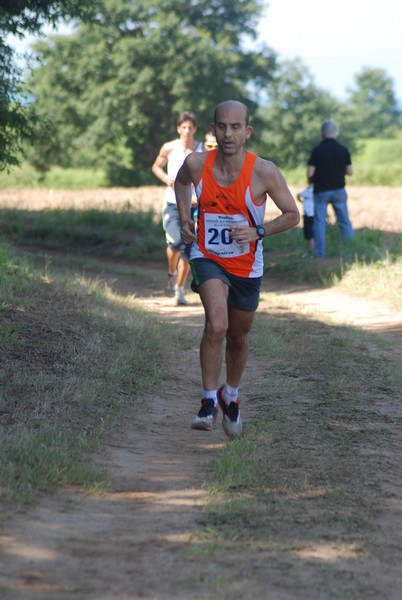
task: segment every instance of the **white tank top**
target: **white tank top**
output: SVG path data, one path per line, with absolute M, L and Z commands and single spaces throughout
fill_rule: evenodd
M 172 152 L 170 153 L 167 165 L 167 174 L 171 177 L 175 179 L 179 170 L 187 156 L 193 152 L 188 149 L 184 149 L 178 138 L 175 142 Z M 165 203 L 176 204 L 176 201 L 174 189 L 168 186 L 165 193 Z M 202 142 L 198 142 L 194 152 L 200 152 L 203 150 L 203 146 Z

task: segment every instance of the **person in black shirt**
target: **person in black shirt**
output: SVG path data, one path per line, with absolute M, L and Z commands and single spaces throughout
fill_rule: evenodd
M 343 241 L 346 242 L 354 236 L 354 230 L 348 214 L 347 201 L 347 194 L 345 188 L 345 175 L 353 175 L 353 170 L 351 158 L 348 149 L 337 141 L 338 131 L 338 125 L 332 120 L 324 120 L 321 129 L 322 141 L 313 148 L 308 161 L 307 174 L 309 182 L 313 183 L 314 189 L 314 236 L 315 244 L 314 255 L 318 257 L 324 257 L 326 250 L 325 240 L 326 236 L 327 206 L 332 204 Z

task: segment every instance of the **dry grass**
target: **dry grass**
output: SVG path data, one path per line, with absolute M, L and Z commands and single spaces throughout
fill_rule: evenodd
M 95 448 L 104 432 L 123 412 L 132 416 L 135 398 L 152 383 L 155 387 L 163 376 L 163 345 L 162 326 L 142 313 L 131 296 L 126 299 L 116 298 L 108 287 L 92 279 L 65 272 L 59 276 L 55 273 L 43 275 L 18 260 L 2 256 L 1 273 L 0 343 L 3 353 L 0 375 L 1 384 L 0 405 L 1 459 L 0 500 L 26 502 L 35 498 L 38 490 L 48 490 L 63 482 L 92 486 L 105 483 L 105 475 L 85 467 L 84 453 Z
M 395 526 L 398 520 L 401 411 L 399 405 L 401 382 L 394 365 L 392 350 L 382 339 L 302 313 L 270 294 L 259 312 L 250 339 L 250 386 L 243 390 L 247 416 L 244 438 L 220 448 L 208 479 L 212 499 L 198 526 L 193 545 L 186 545 L 194 575 L 188 589 L 200 589 L 211 597 L 224 598 L 228 588 L 233 598 L 314 598 L 318 600 L 354 598 L 391 598 L 399 572 L 401 544 Z M 133 293 L 141 293 L 145 284 L 156 287 L 149 265 L 108 260 L 109 276 L 128 280 L 127 289 L 117 293 L 100 284 L 96 277 L 106 269 L 105 260 L 86 254 L 79 267 L 88 274 L 77 276 L 68 255 L 60 255 L 43 270 L 23 269 L 14 261 L 6 261 L 10 272 L 2 287 L 1 344 L 6 358 L 2 365 L 2 396 L 0 406 L 3 440 L 12 441 L 1 455 L 3 497 L 16 498 L 16 490 L 29 500 L 37 489 L 48 491 L 64 481 L 99 483 L 103 478 L 68 469 L 82 462 L 82 451 L 92 450 L 118 414 L 132 416 L 133 398 L 163 374 L 166 354 L 181 362 L 186 351 L 186 335 L 177 316 L 172 326 L 157 324 L 137 308 Z M 38 211 L 59 208 L 114 210 L 160 207 L 164 188 L 148 188 L 140 190 L 98 190 L 91 192 L 5 191 L 1 205 Z M 374 227 L 390 233 L 399 232 L 402 219 L 401 190 L 350 188 L 350 210 L 355 228 Z M 176 369 L 167 386 L 188 391 L 188 371 L 194 368 L 196 339 L 181 381 Z M 167 465 L 161 480 L 170 479 L 171 460 L 165 449 L 156 462 Z M 177 551 L 173 576 L 187 562 Z M 130 558 L 142 566 L 146 542 L 141 542 L 141 553 Z M 87 559 L 91 550 L 84 535 L 80 551 Z M 55 563 L 57 577 L 63 569 L 64 552 L 59 548 L 60 562 Z M 63 443 L 69 433 L 78 443 L 80 449 Z M 93 547 L 92 561 L 101 554 L 99 546 Z M 176 445 L 181 443 L 176 430 L 170 432 Z M 181 474 L 192 488 L 191 472 Z M 155 540 L 147 542 L 154 558 Z M 110 566 L 114 558 L 103 545 Z M 159 580 L 158 569 L 152 561 L 151 569 Z M 126 486 L 137 484 L 136 473 Z M 136 542 L 130 538 L 130 556 Z M 177 399 L 178 411 L 182 408 L 181 395 Z M 218 572 L 214 580 L 209 577 L 210 571 Z M 196 452 L 206 451 L 200 443 Z
M 188 598 L 198 592 L 216 598 L 340 599 L 392 598 L 394 582 L 400 582 L 400 541 L 397 530 L 400 477 L 400 379 L 394 377 L 392 348 L 377 337 L 300 314 L 269 294 L 258 314 L 250 341 L 251 351 L 244 396 L 248 419 L 244 438 L 221 447 L 207 482 L 211 487 L 211 503 L 195 528 L 194 543 L 173 554 L 174 564 L 170 576 Z M 3 395 L 0 413 L 4 433 L 15 435 L 13 449 L 22 447 L 17 425 L 34 434 L 45 425 L 58 426 L 58 438 L 45 430 L 17 458 L 28 463 L 39 440 L 41 451 L 32 467 L 33 472 L 53 449 L 60 448 L 60 433 L 70 430 L 89 450 L 91 440 L 99 440 L 114 409 L 123 408 L 126 427 L 130 420 L 129 408 L 137 392 L 162 376 L 166 356 L 170 354 L 172 367 L 167 388 L 178 397 L 171 398 L 174 414 L 182 410 L 182 397 L 192 381 L 198 342 L 194 326 L 186 337 L 180 316 L 170 315 L 173 324 L 166 329 L 138 311 L 133 293 L 142 294 L 145 280 L 153 291 L 157 285 L 145 264 L 116 265 L 111 277 L 123 276 L 130 284 L 123 292 L 112 292 L 96 280 L 96 273 L 104 273 L 106 266 L 102 257 L 91 257 L 90 275 L 77 277 L 67 254 L 61 262 L 50 263 L 46 272 L 23 269 L 19 283 L 14 277 L 20 266 L 13 262 L 7 285 L 3 285 L 2 346 L 6 359 L 2 366 Z M 2 193 L 0 201 L 37 211 L 52 208 L 93 208 L 127 210 L 127 206 L 148 208 L 161 202 L 162 187 L 137 190 L 105 190 L 62 195 L 39 192 Z M 350 210 L 356 229 L 380 223 L 382 231 L 399 233 L 402 220 L 400 190 L 363 189 L 351 191 Z M 163 446 L 148 449 L 149 454 L 129 455 L 127 461 L 143 460 L 140 476 L 134 470 L 121 489 L 145 488 L 146 470 L 152 462 L 158 464 L 157 483 L 171 479 L 172 460 L 166 449 L 182 443 L 177 429 L 165 428 Z M 148 569 L 162 585 L 159 571 L 173 555 L 161 553 L 159 537 L 141 538 L 137 548 L 131 513 L 122 523 L 118 518 L 116 527 L 123 527 L 132 563 Z M 85 536 L 77 545 L 83 558 L 84 579 L 103 551 L 110 571 L 121 574 L 118 551 L 123 530 L 113 529 L 109 537 L 99 534 L 92 549 Z M 170 484 L 193 492 L 194 471 L 180 473 L 180 482 Z M 68 558 L 60 544 L 53 571 L 66 573 L 63 560 Z M 192 567 L 193 580 L 184 582 L 180 565 Z M 205 442 L 198 442 L 194 456 L 205 451 Z M 13 471 L 14 481 L 28 474 L 17 469 Z M 159 510 L 145 514 L 148 526 Z M 109 542 L 117 539 L 114 559 Z M 50 483 L 58 484 L 64 479 L 56 474 Z M 132 570 L 126 593 L 132 593 Z M 145 566 L 144 556 L 152 556 L 152 564 Z M 90 269 L 84 258 L 80 270 Z M 131 511 L 138 508 L 130 496 Z M 181 379 L 177 364 L 184 365 Z
M 90 209 L 123 211 L 130 207 L 140 210 L 148 210 L 152 208 L 158 213 L 162 207 L 164 192 L 163 186 L 150 186 L 139 188 L 103 188 L 95 190 L 88 190 L 74 191 L 41 189 L 29 190 L 0 190 L 0 208 L 18 208 L 27 210 L 38 211 L 60 208 L 64 209 L 85 210 Z M 377 229 L 387 232 L 402 232 L 402 188 L 372 187 L 361 187 L 349 186 L 347 189 L 349 197 L 349 207 L 351 219 L 356 229 L 366 228 Z M 268 216 L 277 214 L 276 208 L 268 206 Z M 291 186 L 292 192 L 295 196 L 299 189 Z

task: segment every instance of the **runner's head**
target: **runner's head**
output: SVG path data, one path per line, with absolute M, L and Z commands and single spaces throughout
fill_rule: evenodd
M 217 148 L 217 142 L 214 133 L 210 130 L 206 132 L 204 142 L 204 148 L 206 151 L 210 151 L 216 148 Z
M 177 121 L 177 131 L 179 135 L 181 140 L 186 143 L 191 143 L 197 130 L 197 121 L 196 117 L 194 113 L 190 111 L 184 111 L 179 114 Z
M 236 107 L 239 109 L 243 109 L 244 113 L 244 117 L 246 126 L 250 125 L 249 124 L 249 110 L 247 106 L 243 103 L 238 101 L 232 100 L 227 100 L 229 101 L 224 101 L 217 105 L 215 109 L 214 116 L 214 124 L 216 124 L 218 116 L 221 110 L 225 110 L 229 107 Z
M 216 108 L 214 114 L 214 122 L 210 125 L 214 132 L 218 145 L 219 150 L 223 155 L 228 156 L 235 155 L 242 150 L 245 143 L 251 136 L 253 129 L 249 123 L 249 112 L 247 106 L 240 102 L 236 101 L 226 101 L 219 104 Z

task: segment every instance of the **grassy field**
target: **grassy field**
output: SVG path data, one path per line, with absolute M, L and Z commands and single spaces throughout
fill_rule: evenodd
M 3 435 L 1 456 L 2 478 L 1 493 L 3 500 L 18 498 L 23 501 L 35 496 L 35 490 L 49 489 L 64 481 L 84 482 L 92 486 L 101 485 L 102 477 L 83 466 L 77 458 L 95 447 L 108 423 L 127 410 L 126 397 L 140 393 L 145 383 L 155 385 L 162 378 L 164 346 L 168 337 L 163 325 L 135 310 L 135 305 L 110 303 L 109 291 L 89 280 L 77 280 L 53 271 L 50 260 L 46 272 L 38 272 L 20 251 L 68 253 L 69 264 L 90 266 L 105 256 L 131 261 L 158 260 L 165 253 L 156 207 L 160 202 L 160 188 L 142 190 L 137 203 L 124 192 L 115 196 L 114 210 L 106 198 L 100 211 L 76 196 L 76 207 L 66 202 L 65 207 L 52 207 L 53 200 L 46 196 L 47 208 L 43 208 L 43 196 L 30 196 L 30 211 L 25 196 L 13 203 L 10 195 L 4 196 L 0 214 L 1 252 L 1 345 L 7 359 L 2 367 L 2 398 L 0 409 Z M 329 226 L 329 259 L 322 262 L 300 258 L 304 242 L 299 228 L 280 236 L 266 248 L 266 261 L 272 274 L 295 281 L 341 286 L 353 293 L 385 300 L 401 308 L 402 245 L 400 233 L 360 227 L 352 247 L 341 247 L 336 226 Z M 357 338 L 344 338 L 341 344 L 347 346 L 353 356 Z M 105 392 L 112 384 L 115 401 L 111 407 Z M 280 363 L 288 360 L 287 349 L 283 348 L 276 358 Z M 255 444 L 261 434 L 257 429 L 245 443 Z M 368 356 L 364 367 L 370 371 L 373 367 Z M 345 393 L 340 380 L 337 395 Z M 357 211 L 352 211 L 352 221 L 357 219 Z M 53 461 L 47 462 L 50 448 Z M 360 203 L 360 219 L 365 214 Z M 378 378 L 388 378 L 385 370 Z M 324 335 L 322 342 L 326 347 L 328 341 Z M 132 379 L 133 364 L 137 378 Z M 277 337 L 288 334 L 278 331 Z
M 144 309 L 134 293 L 117 293 L 100 278 L 106 263 L 112 277 L 124 276 L 138 292 L 152 281 L 151 264 L 164 261 L 164 245 L 159 216 L 162 188 L 147 188 L 139 190 L 99 190 L 96 194 L 35 192 L 2 193 L 0 208 L 0 343 L 2 351 L 0 413 L 0 515 L 34 504 L 40 496 L 67 485 L 99 497 L 111 486 L 105 471 L 93 465 L 92 456 L 109 433 L 128 428 L 136 421 L 141 398 L 150 388 L 155 396 L 179 384 L 177 374 L 172 375 L 172 362 L 188 352 L 195 356 L 198 342 L 193 330 L 176 319 L 162 320 Z M 382 597 L 384 580 L 372 582 L 363 568 L 371 559 L 388 565 L 396 549 L 375 524 L 385 497 L 380 481 L 394 444 L 392 436 L 399 418 L 389 416 L 384 407 L 393 406 L 402 395 L 402 372 L 388 342 L 352 327 L 338 326 L 304 314 L 285 300 L 264 294 L 251 337 L 253 376 L 259 392 L 247 398 L 249 417 L 243 439 L 224 444 L 209 463 L 205 484 L 209 498 L 186 552 L 186 559 L 202 567 L 188 586 L 206 586 L 207 573 L 223 558 L 236 570 L 249 585 L 276 585 L 285 593 L 295 581 L 304 581 L 299 597 L 306 598 L 312 581 L 331 584 L 331 599 Z M 315 286 L 345 287 L 354 295 L 369 296 L 401 307 L 401 211 L 398 190 L 363 188 L 351 197 L 351 210 L 357 236 L 353 246 L 343 248 L 335 225 L 329 225 L 329 257 L 323 261 L 301 258 L 305 246 L 300 227 L 265 244 L 266 264 L 274 277 Z M 349 572 L 341 570 L 345 560 L 353 561 L 353 597 Z M 218 576 L 211 598 L 225 598 Z M 244 574 L 244 563 L 252 557 L 253 573 Z M 249 587 L 256 599 L 266 597 L 257 588 Z M 306 561 L 303 573 L 297 572 L 300 556 Z
M 377 186 L 402 187 L 402 172 L 400 166 L 402 151 L 402 137 L 388 139 L 376 139 L 362 140 L 358 142 L 359 151 L 353 156 L 354 174 L 350 184 L 360 186 Z M 106 175 L 101 170 L 87 169 L 63 169 L 57 166 L 51 167 L 47 173 L 39 173 L 28 163 L 22 162 L 20 167 L 6 171 L 0 172 L 0 189 L 38 189 L 43 188 L 59 190 L 72 190 L 97 189 L 107 185 Z M 302 188 L 306 180 L 306 166 L 301 164 L 298 168 L 291 170 L 284 169 L 285 176 L 289 184 Z M 306 153 L 306 162 L 308 157 Z
M 107 484 L 104 474 L 88 465 L 87 454 L 95 449 L 105 431 L 123 415 L 133 419 L 134 399 L 150 385 L 157 386 L 164 376 L 163 355 L 166 350 L 163 327 L 136 307 L 134 300 L 120 307 L 109 291 L 95 281 L 55 274 L 49 266 L 48 272 L 39 272 L 10 246 L 2 245 L 0 256 L 1 299 L 0 304 L 1 329 L 0 340 L 3 356 L 1 372 L 0 425 L 0 504 L 31 502 L 41 490 L 48 492 L 63 483 L 82 485 L 85 489 L 102 490 Z
M 161 231 L 160 219 L 164 190 L 161 185 L 141 188 L 104 188 L 80 191 L 39 189 L 33 190 L 4 190 L 0 192 L 0 232 L 4 239 L 29 247 L 39 245 L 43 248 L 72 251 L 80 249 L 76 260 L 88 260 L 91 254 L 101 254 L 129 259 L 141 258 L 159 259 L 164 253 L 164 241 Z M 283 234 L 265 241 L 266 264 L 271 272 L 298 282 L 318 283 L 329 286 L 340 285 L 356 294 L 385 300 L 400 308 L 402 301 L 401 255 L 402 251 L 402 187 L 348 187 L 350 216 L 356 232 L 355 240 L 347 247 L 342 245 L 333 211 L 329 211 L 328 238 L 327 242 L 328 258 L 322 261 L 302 258 L 305 248 L 301 226 Z M 278 213 L 273 205 L 268 205 L 267 217 L 273 217 Z M 291 186 L 292 193 L 296 196 L 299 188 Z

